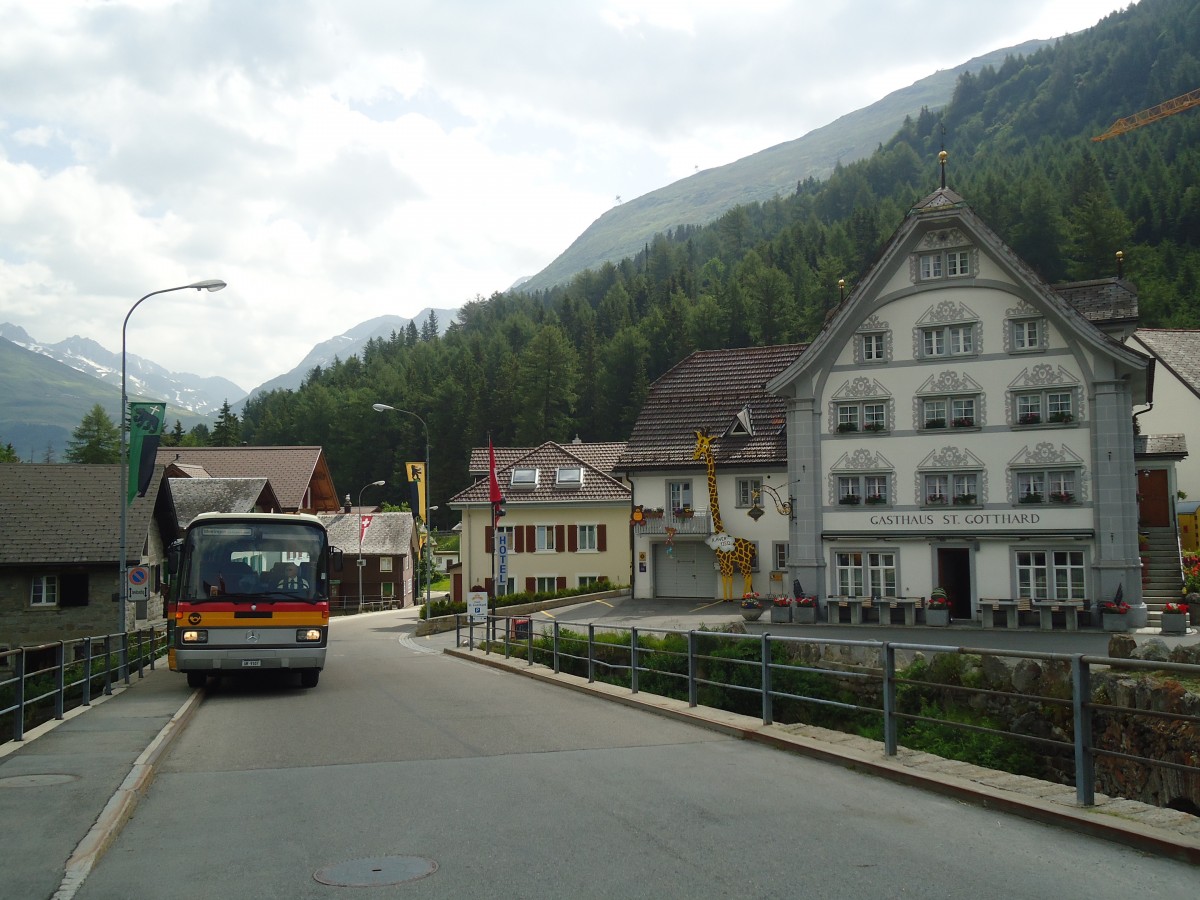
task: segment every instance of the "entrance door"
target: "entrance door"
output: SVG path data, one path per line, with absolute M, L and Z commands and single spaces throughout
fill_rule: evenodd
M 702 542 L 675 542 L 670 548 L 661 543 L 655 544 L 653 554 L 654 576 L 654 591 L 656 597 L 676 597 L 699 598 L 711 597 L 713 593 L 713 552 Z
M 1146 527 L 1167 527 L 1171 526 L 1168 481 L 1168 472 L 1163 469 L 1138 470 L 1139 522 Z
M 970 556 L 971 551 L 967 548 L 938 548 L 937 553 L 937 584 L 945 589 L 951 602 L 951 618 L 969 619 L 973 617 L 972 606 L 972 590 Z

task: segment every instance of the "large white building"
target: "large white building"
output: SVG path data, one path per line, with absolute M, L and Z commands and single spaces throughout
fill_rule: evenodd
M 787 475 L 795 514 L 790 523 L 789 577 L 818 587 L 822 596 L 928 596 L 936 586 L 948 590 L 956 617 L 975 617 L 980 598 L 1108 599 L 1119 593 L 1137 608 L 1141 599 L 1134 414 L 1151 396 L 1153 360 L 1102 331 L 1022 262 L 954 192 L 942 187 L 912 209 L 864 278 L 838 307 L 814 342 L 766 386 L 769 392 L 786 399 Z M 1132 625 L 1144 623 L 1144 606 L 1135 610 Z

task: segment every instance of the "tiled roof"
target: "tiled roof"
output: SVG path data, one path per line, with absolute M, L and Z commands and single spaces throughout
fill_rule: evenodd
M 32 564 L 111 563 L 115 582 L 120 550 L 120 465 L 41 464 L 0 464 L 0 565 Z M 134 559 L 149 530 L 163 469 L 157 466 L 146 497 L 135 497 L 127 512 L 127 557 Z
M 605 473 L 611 473 L 618 459 L 625 448 L 627 442 L 599 442 L 589 443 L 581 442 L 564 443 L 559 445 L 585 463 Z M 506 467 L 533 451 L 535 447 L 495 447 L 497 469 Z M 487 475 L 489 471 L 488 447 L 472 448 L 468 473 L 478 478 Z
M 1053 285 L 1052 289 L 1090 322 L 1102 327 L 1107 323 L 1136 321 L 1139 315 L 1138 296 L 1133 285 L 1116 277 Z
M 1138 329 L 1132 337 L 1139 342 L 1185 385 L 1196 395 L 1200 397 L 1200 330 L 1170 329 Z
M 506 504 L 531 503 L 574 503 L 604 501 L 629 501 L 632 492 L 629 487 L 569 451 L 572 445 L 560 445 L 554 442 L 548 442 L 501 467 L 497 458 L 497 475 Z M 489 503 L 489 479 L 485 476 L 449 499 L 451 504 Z M 510 484 L 513 468 L 533 468 L 537 470 L 537 485 L 529 489 L 514 488 Z M 556 485 L 557 472 L 560 467 L 581 467 L 583 481 L 580 486 L 568 488 Z
M 692 457 L 696 442 L 694 431 L 706 429 L 718 437 L 711 446 L 720 465 L 786 464 L 785 398 L 767 394 L 764 385 L 798 359 L 806 344 L 786 345 L 719 350 L 697 351 L 666 372 L 653 385 L 637 419 L 625 450 L 618 461 L 617 470 L 690 467 L 696 464 Z M 747 410 L 752 434 L 727 434 L 743 410 Z
M 1188 455 L 1185 436 L 1181 434 L 1156 434 L 1152 435 L 1135 435 L 1134 453 L 1139 458 L 1156 457 L 1170 457 L 1181 459 Z
M 183 528 L 197 515 L 204 512 L 255 512 L 260 499 L 264 494 L 273 511 L 280 506 L 266 478 L 207 478 L 168 478 L 167 483 L 177 522 Z
M 284 447 L 159 447 L 156 462 L 161 465 L 177 464 L 185 475 L 184 466 L 199 466 L 213 478 L 264 477 L 270 481 L 282 508 L 287 511 L 309 508 L 321 511 L 331 511 L 340 505 L 321 447 L 309 446 Z M 314 492 L 310 502 L 306 507 L 305 496 L 311 486 Z
M 371 523 L 362 539 L 362 551 L 364 555 L 402 555 L 411 556 L 413 552 L 413 516 L 411 512 L 376 512 L 371 514 Z M 347 556 L 357 554 L 359 545 L 360 514 L 342 512 L 335 514 L 319 514 L 318 518 L 324 523 L 333 545 L 341 549 Z M 346 559 L 345 566 L 352 567 L 353 563 Z

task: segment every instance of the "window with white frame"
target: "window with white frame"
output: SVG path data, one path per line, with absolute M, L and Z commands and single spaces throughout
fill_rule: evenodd
M 870 505 L 885 505 L 890 503 L 890 473 L 856 473 L 855 474 L 839 475 L 837 479 L 837 500 L 840 505 L 854 506 L 863 503 Z
M 868 432 L 881 432 L 887 430 L 887 404 L 879 399 L 853 402 L 840 402 L 837 406 L 837 430 L 842 433 L 863 431 Z
M 578 550 L 582 552 L 591 551 L 597 551 L 598 547 L 597 532 L 597 525 L 593 524 L 582 524 L 577 526 L 577 542 Z
M 787 569 L 789 545 L 787 542 L 774 542 L 772 546 L 773 565 L 774 571 L 782 571 Z
M 1043 390 L 1041 391 L 1023 391 L 1014 395 L 1015 425 L 1068 424 L 1075 421 L 1074 391 Z
M 31 583 L 30 606 L 45 607 L 56 606 L 58 602 L 58 575 L 44 575 L 42 576 L 34 576 Z
M 851 597 L 874 596 L 896 596 L 898 583 L 896 553 L 891 551 L 835 551 L 834 556 L 834 579 L 838 595 Z
M 981 473 L 972 471 L 926 473 L 923 477 L 923 491 L 922 504 L 934 506 L 951 504 L 972 506 L 981 503 L 979 487 Z
M 919 261 L 920 280 L 929 280 L 947 277 L 963 277 L 971 274 L 970 259 L 970 252 L 966 250 L 954 250 L 950 251 L 921 254 Z
M 684 508 L 692 508 L 693 504 L 692 495 L 692 484 L 690 480 L 684 481 L 667 481 L 667 509 L 672 510 Z
M 577 466 L 565 466 L 563 467 L 558 467 L 556 473 L 556 485 L 560 487 L 578 487 L 582 485 L 583 477 L 583 471 L 581 467 Z
M 508 577 L 502 585 L 498 580 L 496 583 L 496 596 L 508 596 L 517 593 L 516 580 L 512 573 L 509 573 Z
M 512 469 L 510 475 L 510 487 L 523 490 L 530 490 L 536 487 L 538 482 L 538 472 L 537 468 L 531 467 L 519 467 Z
M 551 525 L 536 525 L 535 550 L 540 551 L 552 551 L 556 550 L 555 536 L 555 526 Z
M 393 561 L 391 556 L 381 556 L 379 559 L 379 572 L 393 572 Z
M 603 580 L 601 576 L 597 575 L 578 575 L 578 587 L 590 587 L 600 584 Z
M 962 428 L 971 428 L 980 426 L 979 416 L 980 398 L 978 394 L 971 395 L 924 397 L 921 401 L 921 428 L 926 429 L 938 429 L 947 427 Z
M 885 333 L 867 333 L 861 335 L 862 345 L 862 360 L 868 362 L 886 361 L 886 346 Z
M 1084 550 L 1022 550 L 1015 553 L 1015 561 L 1018 596 L 1038 600 L 1082 600 L 1086 598 L 1086 575 Z
M 976 326 L 972 323 L 944 325 L 925 327 L 921 331 L 922 357 L 970 356 L 975 354 L 977 343 L 975 333 Z
M 1015 320 L 1010 323 L 1012 339 L 1012 350 L 1017 351 L 1023 351 L 1041 349 L 1041 343 L 1043 331 L 1043 321 L 1039 318 Z
M 739 508 L 748 508 L 754 505 L 756 499 L 761 499 L 762 478 L 740 478 L 736 480 L 735 506 Z
M 1077 502 L 1079 474 L 1079 470 L 1071 468 L 1057 468 L 1053 469 L 1018 469 L 1015 474 L 1015 491 L 1018 502 L 1026 504 L 1045 503 L 1071 504 Z
M 541 593 L 554 593 L 557 589 L 557 576 L 537 576 L 535 579 L 535 591 Z

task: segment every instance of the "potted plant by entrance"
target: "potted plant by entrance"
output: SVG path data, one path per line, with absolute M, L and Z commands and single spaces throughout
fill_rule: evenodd
M 950 615 L 951 605 L 947 593 L 944 588 L 938 587 L 932 591 L 929 599 L 925 606 L 925 620 L 927 625 L 936 626 L 948 626 L 950 622 Z
M 743 595 L 740 606 L 742 616 L 745 621 L 756 621 L 761 617 L 763 610 L 763 605 L 757 592 L 751 592 Z
M 1127 623 L 1127 614 L 1130 608 L 1126 602 L 1120 599 L 1102 601 L 1100 605 L 1102 629 L 1109 632 L 1123 632 L 1128 630 Z
M 798 595 L 794 600 L 792 612 L 793 622 L 801 624 L 814 624 L 816 621 L 817 609 L 817 600 L 816 596 L 812 596 Z
M 772 598 L 772 603 L 770 613 L 770 621 L 773 623 L 792 623 L 792 603 L 791 598 L 784 596 L 777 596 Z
M 1182 635 L 1187 633 L 1189 614 L 1189 608 L 1187 604 L 1182 602 L 1167 602 L 1163 608 L 1160 619 L 1162 634 Z

